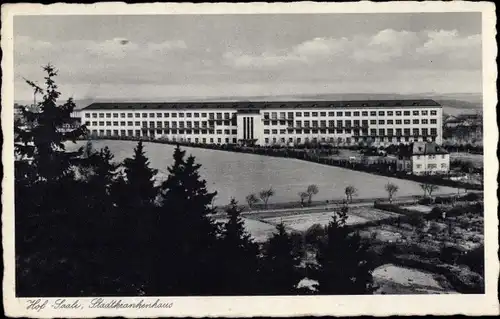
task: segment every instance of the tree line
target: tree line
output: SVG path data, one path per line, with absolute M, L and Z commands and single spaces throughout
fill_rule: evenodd
M 371 273 L 374 267 L 367 245 L 357 233 L 352 233 L 346 225 L 348 206 L 343 206 L 325 229 L 325 234 L 317 243 L 313 262 L 304 267 L 304 252 L 282 223 L 278 225 L 274 234 L 263 244 L 256 243 L 245 229 L 241 206 L 233 198 L 226 208 L 226 221 L 219 222 L 210 217 L 216 212 L 212 204 L 216 193 L 207 191 L 206 182 L 199 175 L 200 164 L 177 145 L 173 153 L 174 162 L 168 169 L 168 177 L 160 183 L 156 178 L 157 170 L 151 167 L 142 142 L 138 142 L 131 157 L 117 163 L 108 147 L 98 150 L 89 143 L 72 153 L 65 149 L 66 143 L 77 140 L 87 133 L 84 126 L 69 130 L 59 129 L 68 122 L 75 103 L 70 99 L 60 106 L 57 101 L 60 95 L 55 80 L 57 69 L 47 64 L 44 88 L 28 81 L 36 94 L 43 94 L 38 111 L 23 109 L 24 125 L 15 125 L 15 211 L 16 295 L 24 297 L 142 295 L 279 295 L 307 293 L 297 285 L 305 276 L 318 282 L 315 292 L 321 294 L 369 294 L 375 290 Z M 271 189 L 258 195 L 265 203 L 274 193 Z

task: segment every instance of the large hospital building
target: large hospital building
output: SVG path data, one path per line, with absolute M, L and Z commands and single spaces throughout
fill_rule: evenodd
M 365 101 L 298 101 L 276 102 L 200 102 L 158 103 L 154 102 L 114 103 L 94 103 L 81 110 L 82 121 L 87 127 L 91 135 L 100 137 L 111 136 L 157 138 L 196 143 L 278 145 L 302 144 L 307 142 L 332 143 L 339 145 L 355 145 L 361 142 L 382 145 L 420 141 L 432 141 L 442 144 L 442 106 L 433 100 L 367 100 Z

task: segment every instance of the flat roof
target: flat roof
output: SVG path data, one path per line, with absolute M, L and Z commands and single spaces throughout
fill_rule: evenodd
M 392 108 L 409 107 L 441 107 L 441 105 L 432 99 L 421 99 L 419 100 L 414 99 L 410 100 L 363 100 L 341 101 L 276 101 L 268 102 L 262 101 L 254 102 L 250 101 L 232 102 L 132 102 L 99 102 L 93 103 L 81 110 L 110 110 L 115 109 L 124 110 L 128 109 L 139 110 L 151 110 L 164 109 L 168 110 L 189 109 L 271 109 L 284 108 L 288 109 L 293 108 L 297 109 L 304 108 L 373 108 L 388 107 Z

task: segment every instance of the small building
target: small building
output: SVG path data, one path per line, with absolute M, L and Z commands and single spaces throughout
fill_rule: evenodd
M 405 151 L 400 154 L 397 165 L 398 171 L 406 171 L 416 175 L 437 174 L 448 174 L 450 167 L 450 157 L 448 152 L 443 148 L 437 144 L 432 142 L 415 142 Z

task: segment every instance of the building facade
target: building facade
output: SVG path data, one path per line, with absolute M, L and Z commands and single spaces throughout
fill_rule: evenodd
M 91 135 L 103 137 L 110 136 L 156 138 L 195 143 L 277 145 L 295 145 L 314 142 L 341 145 L 371 144 L 382 145 L 428 141 L 442 144 L 442 106 L 432 100 L 401 100 L 379 101 L 359 101 L 232 102 L 188 103 L 94 103 L 81 110 L 82 123 L 86 125 Z
M 436 143 L 430 142 L 414 142 L 410 147 L 410 153 L 401 157 L 398 161 L 398 170 L 406 171 L 416 175 L 423 175 L 428 174 L 432 175 L 437 174 L 445 174 L 449 172 L 450 166 L 450 156 L 448 152 Z

